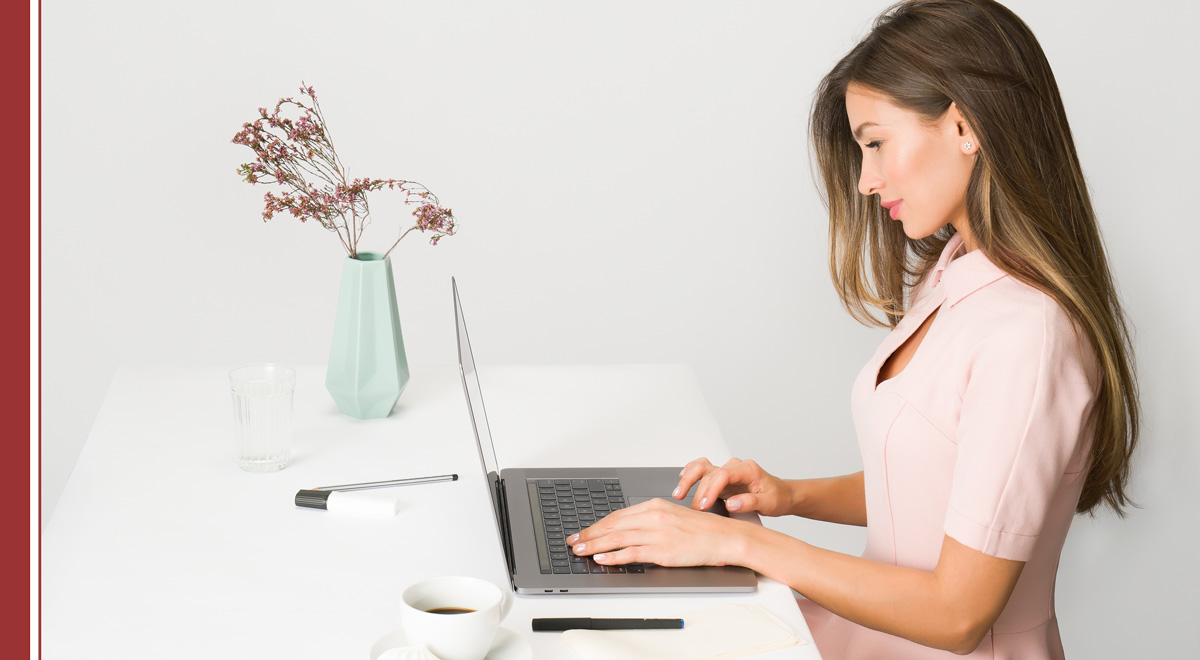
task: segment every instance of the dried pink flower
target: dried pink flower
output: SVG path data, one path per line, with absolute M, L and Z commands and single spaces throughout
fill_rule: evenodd
M 278 100 L 273 111 L 258 107 L 259 119 L 243 124 L 231 142 L 252 148 L 256 161 L 240 165 L 237 172 L 250 184 L 278 184 L 286 189 L 280 195 L 268 191 L 264 197 L 263 221 L 271 220 L 277 213 L 287 212 L 302 222 L 314 219 L 328 230 L 336 232 L 350 257 L 357 257 L 359 239 L 371 216 L 366 193 L 386 189 L 404 192 L 406 204 L 420 204 L 413 214 L 417 223 L 402 232 L 385 256 L 412 230 L 434 233 L 429 243 L 436 245 L 441 238 L 456 233 L 456 222 L 451 210 L 441 206 L 435 195 L 419 183 L 406 180 L 358 178 L 348 181 L 344 168 L 334 149 L 314 88 L 301 84 L 300 93 L 309 99 L 307 103 L 290 97 Z

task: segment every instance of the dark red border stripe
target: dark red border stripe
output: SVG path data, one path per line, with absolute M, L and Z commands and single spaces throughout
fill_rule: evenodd
M 30 555 L 30 484 L 29 465 L 34 441 L 30 427 L 30 317 L 30 239 L 35 220 L 31 214 L 29 189 L 32 173 L 29 166 L 30 148 L 30 17 L 32 4 L 12 5 L 0 39 L 0 88 L 3 92 L 0 117 L 11 136 L 0 158 L 0 193 L 3 199 L 4 250 L 0 254 L 0 344 L 0 415 L 5 429 L 0 478 L 12 495 L 1 509 L 5 543 L 0 544 L 3 568 L 0 572 L 0 604 L 0 639 L 5 640 L 5 657 L 28 657 L 30 649 L 29 579 L 38 559 Z

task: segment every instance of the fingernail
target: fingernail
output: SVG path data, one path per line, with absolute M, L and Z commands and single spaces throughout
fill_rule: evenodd
M 672 496 L 676 498 L 682 497 L 681 496 L 682 486 L 677 486 L 675 490 L 673 491 Z
M 703 509 L 707 507 L 708 499 L 707 497 L 701 499 L 700 504 L 700 508 Z
M 730 511 L 735 511 L 739 510 L 742 506 L 740 500 L 733 499 L 726 501 L 726 508 Z
M 586 547 L 586 544 L 581 543 L 573 546 L 573 551 L 577 554 L 583 553 Z
M 602 553 L 593 556 L 593 560 L 597 561 L 598 562 L 602 562 L 606 561 L 606 559 L 607 555 Z
M 686 466 L 679 474 L 679 476 L 683 476 L 683 475 L 686 471 Z
M 569 544 L 573 544 L 578 540 L 579 536 L 579 534 L 574 534 L 567 538 L 567 543 Z

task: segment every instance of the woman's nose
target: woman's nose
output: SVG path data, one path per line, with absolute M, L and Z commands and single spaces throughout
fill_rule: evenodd
M 860 176 L 858 184 L 858 190 L 862 195 L 867 196 L 877 193 L 883 186 L 883 182 L 877 171 L 869 165 L 866 159 L 862 163 Z

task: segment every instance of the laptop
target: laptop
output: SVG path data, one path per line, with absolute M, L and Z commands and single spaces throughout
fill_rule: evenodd
M 606 566 L 573 554 L 564 539 L 617 509 L 657 497 L 676 503 L 669 494 L 677 484 L 681 467 L 546 468 L 499 468 L 491 436 L 456 281 L 452 277 L 461 378 L 499 533 L 511 584 L 518 593 L 536 595 L 594 593 L 751 592 L 757 588 L 757 575 L 748 568 L 733 566 L 709 567 L 663 567 L 652 564 Z M 722 509 L 706 515 L 729 515 Z M 692 492 L 683 501 L 690 502 Z

